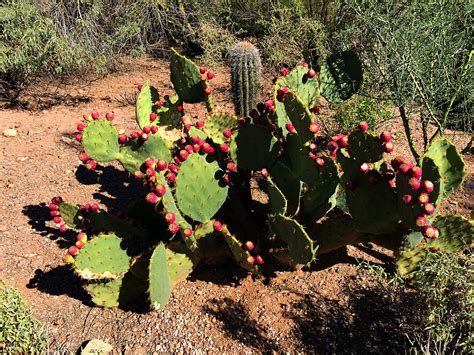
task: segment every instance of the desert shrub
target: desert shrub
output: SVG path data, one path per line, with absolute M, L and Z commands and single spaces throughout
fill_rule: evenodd
M 350 131 L 355 129 L 360 122 L 364 121 L 368 123 L 370 127 L 376 127 L 381 123 L 386 121 L 392 118 L 392 112 L 389 108 L 388 104 L 375 98 L 359 95 L 355 95 L 354 97 L 347 101 L 335 106 L 335 120 L 338 126 L 338 129 L 344 131 Z
M 416 276 L 416 286 L 423 298 L 425 307 L 421 310 L 423 330 L 408 336 L 423 353 L 467 353 L 474 348 L 474 338 L 471 327 L 474 323 L 474 294 L 472 268 L 472 255 L 462 257 L 440 253 L 429 253 L 421 264 Z
M 213 20 L 201 22 L 199 33 L 198 31 L 198 39 L 204 53 L 199 58 L 204 65 L 215 68 L 216 67 L 223 64 L 223 61 L 227 59 L 229 54 L 228 50 L 237 40 L 236 36 Z
M 31 311 L 26 304 L 18 290 L 7 286 L 0 282 L 0 352 L 11 353 L 41 353 L 45 351 L 48 339 L 45 331 L 37 320 L 32 315 Z
M 18 96 L 21 89 L 37 76 L 57 76 L 79 71 L 92 70 L 99 71 L 105 69 L 105 58 L 91 55 L 90 51 L 80 44 L 71 43 L 64 37 L 59 35 L 54 26 L 53 21 L 45 16 L 38 5 L 29 1 L 9 0 L 0 7 L 0 29 L 3 34 L 0 40 L 0 83 L 4 90 L 2 95 L 13 100 Z

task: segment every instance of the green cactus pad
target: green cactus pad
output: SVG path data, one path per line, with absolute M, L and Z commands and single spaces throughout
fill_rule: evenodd
M 285 95 L 284 104 L 287 117 L 293 124 L 301 141 L 305 143 L 314 138 L 314 134 L 309 131 L 309 125 L 313 120 L 312 118 L 313 116 L 306 105 L 304 103 L 294 92 L 290 91 Z M 278 118 L 278 124 L 282 131 L 285 136 L 290 132 L 286 128 L 286 122 L 282 122 Z
M 344 168 L 345 173 L 342 178 L 342 182 L 346 188 L 346 200 L 349 211 L 354 220 L 355 225 L 357 229 L 362 232 L 377 234 L 383 234 L 390 233 L 396 230 L 399 226 L 398 222 L 400 218 L 398 211 L 397 195 L 393 192 L 380 174 L 376 171 L 372 170 L 365 174 L 358 172 L 350 179 L 356 188 L 353 190 L 347 189 L 347 182 L 350 180 L 346 174 L 346 168 Z M 368 184 L 368 176 L 373 175 L 379 180 L 376 184 L 372 186 Z
M 85 152 L 89 155 L 90 158 L 100 162 L 108 162 L 117 159 L 119 152 L 118 133 L 116 129 L 109 121 L 100 120 L 96 120 L 91 122 L 84 128 L 82 140 Z
M 365 240 L 365 234 L 356 230 L 352 218 L 346 214 L 332 216 L 317 224 L 311 229 L 311 235 L 314 236 L 314 240 L 318 247 L 317 253 L 318 255 L 330 252 L 338 249 L 347 245 L 355 244 Z
M 251 255 L 243 246 L 241 242 L 228 230 L 226 226 L 224 226 L 222 232 L 221 232 L 225 239 L 237 263 L 243 268 L 249 271 L 255 271 L 257 270 L 256 266 L 252 265 L 248 263 L 248 259 Z
M 207 82 L 202 82 L 199 67 L 187 58 L 181 55 L 172 48 L 170 69 L 171 73 L 171 80 L 178 95 L 184 102 L 193 103 L 203 102 L 207 98 L 203 90 L 207 87 Z
M 287 205 L 288 205 L 286 197 L 283 193 L 273 181 L 271 178 L 268 178 L 268 192 L 270 201 L 271 211 L 272 214 L 280 214 L 285 215 L 287 211 Z
M 171 154 L 169 148 L 169 143 L 159 136 L 157 135 L 150 135 L 147 141 L 134 140 L 121 148 L 117 158 L 127 171 L 133 174 L 134 172 L 138 171 L 147 158 L 152 157 L 156 160 L 164 160 L 168 162 L 171 160 Z
M 152 123 L 160 127 L 166 126 L 167 128 L 171 127 L 176 128 L 181 126 L 182 120 L 183 112 L 179 110 L 180 105 L 182 107 L 183 103 L 180 99 L 178 95 L 173 95 L 175 96 L 170 97 L 167 102 L 165 102 L 161 108 L 156 110 L 157 115 L 157 119 Z
M 383 158 L 384 150 L 381 140 L 376 136 L 366 133 L 359 131 L 354 131 L 349 135 L 348 140 L 349 147 L 351 158 L 356 161 L 359 165 L 363 163 L 373 163 L 377 162 Z
M 396 263 L 398 272 L 401 277 L 408 280 L 413 279 L 419 266 L 419 263 L 425 258 L 428 251 L 425 247 L 416 247 L 415 248 L 407 250 L 402 251 L 399 256 Z
M 150 282 L 149 289 L 150 304 L 152 309 L 157 310 L 166 305 L 171 295 L 173 287 L 180 281 L 187 277 L 191 272 L 193 268 L 193 263 L 186 254 L 178 253 L 166 248 L 164 244 L 160 243 L 155 249 L 150 259 L 149 272 L 149 278 Z
M 101 306 L 106 308 L 110 308 L 119 307 L 120 288 L 121 289 L 123 277 L 121 277 L 110 281 L 95 283 L 91 283 L 84 286 L 85 290 L 91 294 L 92 300 L 96 305 Z
M 216 162 L 208 162 L 206 155 L 191 154 L 186 161 L 182 163 L 176 181 L 176 200 L 181 211 L 187 216 L 195 220 L 203 223 L 211 219 L 224 203 L 227 197 L 228 187 L 218 180 L 221 178 L 220 174 L 225 175 Z
M 271 169 L 270 175 L 273 179 L 275 183 L 286 198 L 287 202 L 287 210 L 286 214 L 291 216 L 297 214 L 299 210 L 302 190 L 302 183 L 300 180 L 287 165 L 283 164 L 281 161 L 277 161 L 275 165 Z
M 276 159 L 278 150 L 277 139 L 270 133 L 266 129 L 252 125 L 248 125 L 241 128 L 235 133 L 230 145 L 230 154 L 233 161 L 237 164 L 238 168 L 249 170 L 259 170 L 270 167 Z
M 442 216 L 437 216 L 437 217 L 433 225 L 439 230 L 439 238 L 427 241 L 427 245 L 430 249 L 434 249 L 450 253 L 461 251 L 471 247 L 474 239 L 474 221 L 470 220 L 458 215 L 446 215 Z
M 81 249 L 75 260 L 74 267 L 78 275 L 85 279 L 116 279 L 122 276 L 128 271 L 130 258 L 125 250 L 121 248 L 122 239 L 113 234 L 100 234 L 86 243 L 83 249 Z
M 214 114 L 207 117 L 203 130 L 206 135 L 212 139 L 215 144 L 221 144 L 227 141 L 228 139 L 224 137 L 223 132 L 226 129 L 236 130 L 238 126 L 237 117 L 231 115 L 223 114 Z
M 146 126 L 150 126 L 152 123 L 150 119 L 150 114 L 156 111 L 155 103 L 159 100 L 158 90 L 150 85 L 148 80 L 142 87 L 136 98 L 136 120 L 138 124 L 141 129 Z
M 58 205 L 59 209 L 60 215 L 66 225 L 71 228 L 76 229 L 82 229 L 83 225 L 81 219 L 80 221 L 79 216 L 80 212 L 79 205 L 66 203 L 67 202 L 62 202 Z
M 298 264 L 308 265 L 316 259 L 316 253 L 318 248 L 316 244 L 308 235 L 304 229 L 304 227 L 295 220 L 282 215 L 271 215 L 268 221 L 271 231 L 281 240 L 287 243 L 289 252 L 293 260 Z
M 432 143 L 424 155 L 422 160 L 426 157 L 432 159 L 438 167 L 441 178 L 441 185 L 440 189 L 442 193 L 442 197 L 446 197 L 461 186 L 466 174 L 465 165 L 461 155 L 457 150 L 454 144 L 452 144 L 448 139 L 438 139 Z
M 326 64 L 321 66 L 320 79 L 320 87 L 321 93 L 326 99 L 332 103 L 338 103 L 348 99 L 359 90 L 363 80 L 362 64 L 355 52 L 351 51 L 346 51 L 341 53 L 333 55 L 327 58 Z
M 326 157 L 324 157 L 325 164 L 321 167 L 317 166 L 316 173 L 307 183 L 308 187 L 307 191 L 303 194 L 302 204 L 303 208 L 302 212 L 307 216 L 311 216 L 313 220 L 317 220 L 324 215 L 336 205 L 337 193 L 337 189 L 339 182 L 338 169 L 334 160 Z
M 277 92 L 279 88 L 285 86 L 295 93 L 304 105 L 306 107 L 311 108 L 316 105 L 320 95 L 319 88 L 319 84 L 317 78 L 308 78 L 307 75 L 308 69 L 302 66 L 298 66 L 293 69 L 290 72 L 286 77 L 280 77 L 275 84 L 274 97 L 276 112 L 278 119 L 278 124 L 282 129 L 285 135 L 287 133 L 285 126 L 289 119 L 285 108 L 285 104 L 277 100 Z
M 197 136 L 202 139 L 205 140 L 208 138 L 207 134 L 200 129 L 199 129 L 195 127 L 191 127 L 191 128 L 188 133 L 189 137 Z
M 398 202 L 398 207 L 401 219 L 404 225 L 412 229 L 417 229 L 416 223 L 416 216 L 424 215 L 424 211 L 421 204 L 416 202 L 420 192 L 412 190 L 408 183 L 410 177 L 404 174 L 398 173 L 396 177 L 397 194 Z M 412 196 L 413 203 L 407 204 L 403 201 L 403 196 L 408 194 Z M 428 218 L 430 216 L 425 216 Z

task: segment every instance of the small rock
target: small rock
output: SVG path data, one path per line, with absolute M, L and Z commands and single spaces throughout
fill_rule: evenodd
M 82 355 L 103 354 L 108 354 L 112 352 L 113 351 L 113 347 L 109 344 L 99 339 L 91 339 L 87 344 L 81 351 L 80 354 Z
M 17 136 L 17 130 L 15 129 L 6 129 L 3 131 L 3 135 L 6 137 L 13 137 Z

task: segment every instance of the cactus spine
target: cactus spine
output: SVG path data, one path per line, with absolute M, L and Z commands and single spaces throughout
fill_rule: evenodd
M 230 55 L 232 82 L 233 99 L 236 114 L 242 116 L 246 116 L 252 108 L 256 106 L 257 102 L 257 98 L 261 85 L 261 61 L 258 49 L 248 41 L 241 41 L 230 48 Z

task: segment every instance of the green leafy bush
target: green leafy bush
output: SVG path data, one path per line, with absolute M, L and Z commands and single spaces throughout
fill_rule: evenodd
M 11 353 L 41 353 L 46 350 L 47 340 L 47 336 L 45 331 L 36 319 L 32 316 L 31 311 L 26 304 L 18 290 L 7 286 L 0 282 L 0 352 Z
M 353 130 L 358 126 L 360 122 L 364 121 L 368 123 L 370 127 L 376 127 L 381 123 L 391 119 L 393 114 L 387 103 L 374 98 L 359 95 L 355 95 L 353 98 L 336 106 L 335 115 L 335 120 L 338 126 L 338 129 L 344 131 L 349 131 Z

